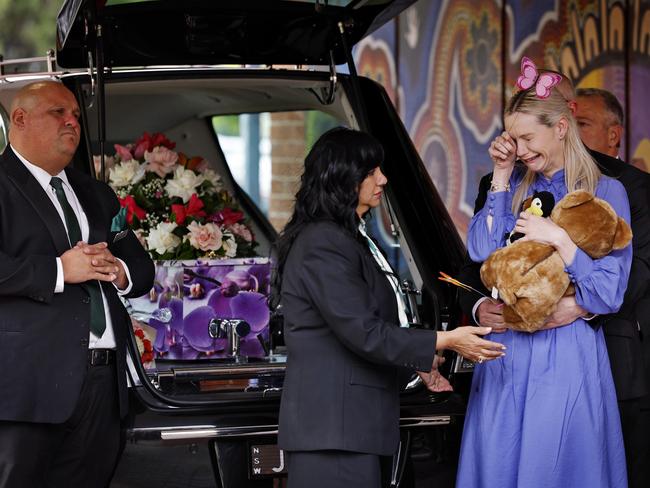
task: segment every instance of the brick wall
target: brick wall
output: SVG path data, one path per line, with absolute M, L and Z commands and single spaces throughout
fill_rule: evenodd
M 302 112 L 271 113 L 271 192 L 269 214 L 270 221 L 276 230 L 280 231 L 291 216 L 295 194 L 298 188 L 305 155 L 305 118 Z

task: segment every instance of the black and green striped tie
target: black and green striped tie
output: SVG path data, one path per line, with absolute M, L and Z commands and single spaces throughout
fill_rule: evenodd
M 82 235 L 78 220 L 73 210 L 68 201 L 63 188 L 63 180 L 57 177 L 53 177 L 50 182 L 56 193 L 57 198 L 62 208 L 70 242 L 71 247 L 82 240 Z M 89 295 L 91 307 L 90 328 L 91 332 L 98 337 L 102 336 L 106 328 L 105 313 L 99 283 L 98 281 L 89 281 L 84 284 L 85 288 Z

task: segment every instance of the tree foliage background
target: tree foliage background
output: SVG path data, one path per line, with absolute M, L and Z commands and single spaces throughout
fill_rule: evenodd
M 64 0 L 0 0 L 0 53 L 6 59 L 37 56 L 42 56 L 50 48 L 55 49 L 55 25 L 57 14 Z M 12 71 L 10 66 L 7 71 Z

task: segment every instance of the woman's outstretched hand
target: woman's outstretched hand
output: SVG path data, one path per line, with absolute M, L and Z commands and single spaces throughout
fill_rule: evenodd
M 479 336 L 489 334 L 492 329 L 489 327 L 481 327 L 466 326 L 459 327 L 451 331 L 438 331 L 436 347 L 437 350 L 452 349 L 467 359 L 480 363 L 485 361 L 499 358 L 504 356 L 506 347 L 500 343 L 486 340 Z

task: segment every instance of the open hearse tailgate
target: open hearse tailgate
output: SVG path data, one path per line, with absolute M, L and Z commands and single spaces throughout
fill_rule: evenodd
M 339 22 L 345 24 L 349 45 L 353 44 L 374 31 L 416 1 L 414 0 L 227 0 L 177 0 L 66 0 L 59 14 L 57 22 L 57 58 L 59 65 L 68 68 L 87 67 L 87 49 L 94 50 L 97 37 L 93 25 L 101 23 L 103 40 L 106 50 L 106 65 L 119 67 L 162 65 L 273 64 L 316 65 L 331 64 L 330 51 L 336 64 L 345 63 L 345 54 L 341 41 Z

